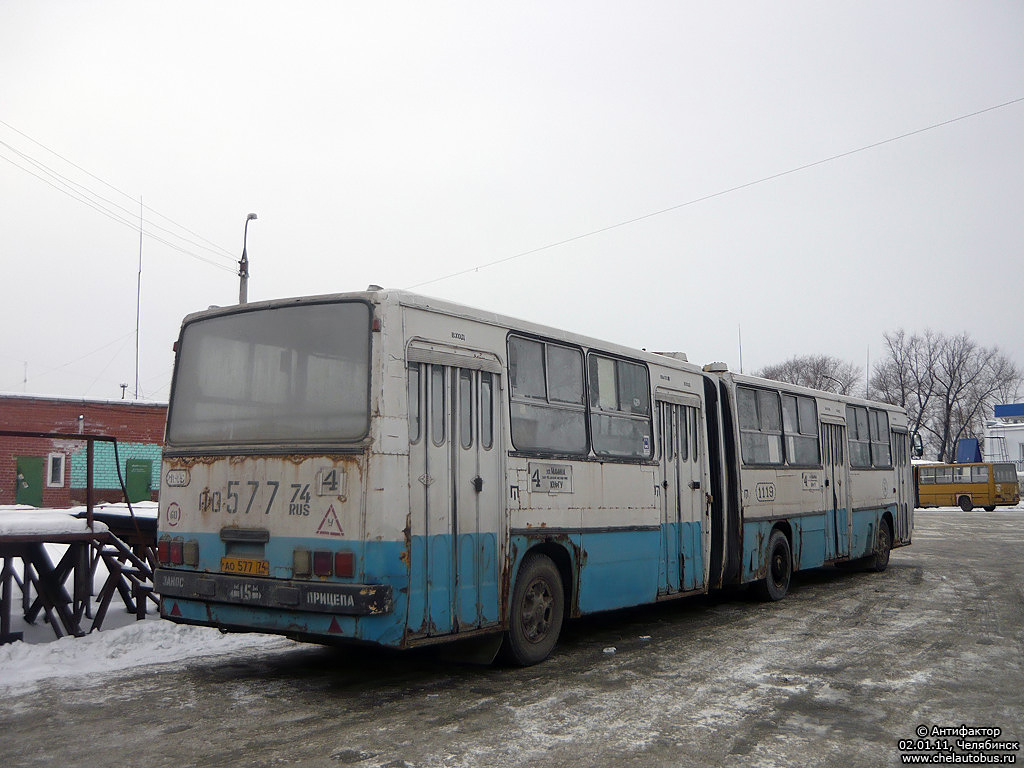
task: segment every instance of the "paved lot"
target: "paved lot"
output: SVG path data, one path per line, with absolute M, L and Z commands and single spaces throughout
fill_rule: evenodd
M 280 766 L 545 766 L 871 766 L 900 764 L 900 741 L 915 739 L 918 727 L 986 726 L 1002 728 L 1002 741 L 1024 740 L 1024 509 L 1001 512 L 917 511 L 913 547 L 895 551 L 885 574 L 851 573 L 826 569 L 797 577 L 790 597 L 767 606 L 738 595 L 633 610 L 571 623 L 553 658 L 529 669 L 482 668 L 455 664 L 428 653 L 397 655 L 300 646 L 293 652 L 162 666 L 70 689 L 44 682 L 36 693 L 0 703 L 0 766 Z

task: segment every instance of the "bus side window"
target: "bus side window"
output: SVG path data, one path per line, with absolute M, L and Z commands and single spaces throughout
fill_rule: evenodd
M 889 440 L 888 416 L 885 412 L 872 409 L 869 414 L 872 466 L 879 468 L 888 468 L 892 466 L 891 450 Z
M 419 440 L 421 433 L 421 412 L 420 389 L 420 363 L 410 363 L 408 367 L 408 401 L 409 435 L 410 443 L 415 443 Z
M 446 436 L 445 423 L 445 368 L 440 365 L 431 365 L 431 387 L 430 410 L 431 434 L 433 442 L 437 445 L 443 445 Z
M 480 403 L 481 425 L 480 439 L 482 448 L 486 450 L 491 448 L 493 444 L 493 386 L 491 373 L 481 372 L 480 377 Z
M 472 446 L 473 431 L 472 384 L 472 372 L 465 369 L 459 369 L 459 407 L 460 443 L 462 448 L 467 449 Z
M 868 413 L 866 408 L 857 406 L 847 405 L 846 414 L 849 449 L 851 455 L 850 460 L 850 466 L 856 468 L 871 468 L 871 448 Z
M 687 461 L 689 458 L 689 428 L 687 416 L 690 409 L 679 405 L 676 409 L 678 421 L 680 456 L 681 461 Z
M 738 387 L 736 393 L 741 443 L 741 452 L 744 464 L 753 465 L 777 465 L 783 463 L 783 427 L 781 405 L 778 392 Z
M 699 456 L 699 444 L 697 424 L 698 424 L 698 410 L 695 408 L 689 408 L 690 438 L 691 436 L 691 456 L 695 462 Z

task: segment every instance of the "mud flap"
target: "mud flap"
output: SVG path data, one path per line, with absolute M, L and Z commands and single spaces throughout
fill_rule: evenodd
M 504 636 L 504 633 L 495 633 L 480 637 L 454 641 L 438 647 L 438 656 L 445 661 L 486 666 L 493 663 L 501 647 Z

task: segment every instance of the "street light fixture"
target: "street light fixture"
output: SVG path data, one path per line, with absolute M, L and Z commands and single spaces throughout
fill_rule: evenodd
M 239 262 L 239 270 L 238 274 L 240 278 L 239 297 L 239 304 L 247 304 L 247 288 L 249 273 L 249 264 L 246 250 L 248 225 L 249 221 L 258 219 L 256 213 L 249 213 L 246 218 L 243 241 L 243 250 L 241 259 Z

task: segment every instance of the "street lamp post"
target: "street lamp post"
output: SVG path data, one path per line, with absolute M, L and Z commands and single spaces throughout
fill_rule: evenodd
M 258 219 L 256 213 L 249 213 L 246 218 L 243 241 L 243 249 L 242 256 L 239 262 L 239 270 L 238 274 L 240 278 L 239 297 L 239 304 L 247 304 L 247 288 L 249 273 L 249 264 L 246 250 L 248 225 L 249 221 Z

